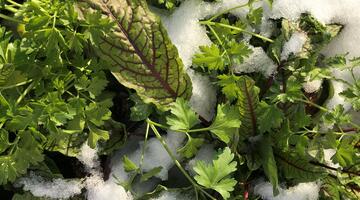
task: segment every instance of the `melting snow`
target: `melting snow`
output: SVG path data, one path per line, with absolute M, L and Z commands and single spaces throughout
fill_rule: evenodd
M 254 193 L 259 195 L 265 200 L 317 200 L 320 188 L 320 184 L 316 182 L 301 183 L 293 187 L 291 187 L 287 189 L 279 188 L 279 195 L 278 195 L 274 197 L 273 194 L 273 186 L 268 182 L 264 182 L 262 181 L 255 185 L 254 189 Z

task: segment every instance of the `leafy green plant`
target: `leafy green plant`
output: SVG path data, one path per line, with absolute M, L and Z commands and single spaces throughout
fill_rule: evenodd
M 121 83 L 127 87 L 135 89 L 140 97 L 147 103 L 153 103 L 161 109 L 166 109 L 169 103 L 173 102 L 177 97 L 189 98 L 192 90 L 191 82 L 188 76 L 184 71 L 183 64 L 178 55 L 177 49 L 171 43 L 164 28 L 161 24 L 160 20 L 154 14 L 149 11 L 145 2 L 141 0 L 135 0 L 130 4 L 126 1 L 122 1 L 118 2 L 112 1 L 105 2 L 101 1 L 89 1 L 89 5 L 94 9 L 106 14 L 110 22 L 115 24 L 114 31 L 102 35 L 98 35 L 94 39 L 98 45 L 98 53 L 101 58 L 106 60 L 113 67 L 112 73 L 117 79 Z M 121 9 L 129 10 L 126 12 Z M 142 20 L 146 18 L 146 21 Z
M 62 176 L 48 154 L 55 152 L 72 157 L 76 156 L 81 145 L 86 142 L 92 148 L 98 147 L 99 153 L 108 156 L 123 145 L 127 137 L 127 131 L 146 124 L 145 140 L 139 165 L 124 155 L 123 165 L 130 178 L 121 185 L 133 193 L 133 184 L 137 181 L 143 183 L 153 179 L 163 169 L 158 166 L 143 173 L 144 153 L 148 138 L 155 135 L 176 166 L 186 179 L 178 190 L 194 193 L 196 199 L 258 199 L 249 188 L 252 182 L 262 176 L 273 185 L 273 194 L 277 196 L 280 187 L 322 179 L 321 199 L 358 199 L 360 183 L 359 136 L 360 127 L 342 104 L 328 109 L 325 104 L 333 95 L 332 80 L 346 84 L 347 89 L 340 94 L 357 112 L 360 108 L 360 82 L 356 75 L 360 58 L 349 58 L 347 54 L 325 58 L 321 53 L 323 48 L 341 33 L 342 26 L 338 24 L 322 24 L 309 14 L 302 14 L 298 20 L 281 19 L 273 20 L 274 30 L 268 38 L 259 33 L 264 10 L 255 6 L 256 0 L 225 10 L 199 22 L 206 29 L 213 44 L 200 47 L 200 51 L 193 57 L 193 69 L 209 77 L 218 91 L 216 112 L 212 120 L 208 121 L 193 110 L 188 101 L 191 95 L 192 84 L 175 47 L 171 42 L 158 16 L 151 12 L 145 0 L 112 0 L 108 1 L 96 0 L 63 1 L 57 0 L 30 0 L 20 3 L 10 0 L 2 0 L 0 4 L 0 17 L 7 23 L 0 22 L 0 185 L 16 192 L 10 184 L 30 170 L 46 170 L 50 177 Z M 272 75 L 266 77 L 258 71 L 250 73 L 238 73 L 233 69 L 252 56 L 254 48 L 262 48 L 277 66 Z M 296 31 L 307 35 L 303 48 L 285 58 L 281 55 L 284 45 Z M 219 150 L 210 163 L 200 160 L 190 169 L 183 165 L 198 155 L 199 150 L 209 143 Z M 178 149 L 171 149 L 162 135 L 167 131 L 173 131 L 184 135 L 185 139 Z M 151 5 L 172 10 L 182 2 L 177 0 L 149 0 Z M 162 181 L 152 192 L 144 194 L 139 199 L 153 198 L 160 192 L 170 190 L 169 182 Z M 322 80 L 320 90 L 310 93 L 303 89 L 305 83 L 314 80 Z M 349 72 L 349 80 L 339 79 L 332 74 L 333 69 Z M 242 18 L 231 15 L 232 10 L 245 8 L 250 11 Z M 21 192 L 12 199 L 40 199 L 27 192 Z M 325 152 L 330 149 L 336 153 L 329 159 L 325 158 Z M 271 7 L 272 0 L 265 0 Z

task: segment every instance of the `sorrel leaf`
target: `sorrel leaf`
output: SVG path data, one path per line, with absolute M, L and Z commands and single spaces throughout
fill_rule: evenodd
M 95 10 L 100 10 L 103 15 L 108 17 L 115 24 L 113 32 L 106 33 L 101 37 L 98 45 L 98 49 L 101 57 L 110 63 L 115 68 L 112 72 L 119 82 L 128 87 L 136 90 L 140 97 L 146 102 L 152 102 L 161 109 L 167 109 L 169 104 L 179 97 L 186 99 L 190 97 L 192 89 L 191 82 L 184 70 L 183 63 L 179 57 L 177 49 L 171 42 L 159 18 L 149 11 L 146 1 L 140 0 L 87 0 L 88 4 Z

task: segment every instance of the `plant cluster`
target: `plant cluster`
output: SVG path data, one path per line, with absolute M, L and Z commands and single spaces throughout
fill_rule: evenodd
M 309 14 L 303 14 L 297 22 L 286 19 L 273 20 L 275 27 L 270 37 L 263 36 L 257 31 L 262 22 L 263 8 L 255 6 L 256 1 L 252 0 L 245 4 L 226 10 L 199 22 L 206 29 L 213 44 L 200 47 L 200 51 L 194 56 L 192 68 L 210 78 L 218 90 L 216 114 L 210 122 L 191 109 L 190 102 L 192 83 L 177 52 L 159 18 L 149 10 L 147 4 L 173 10 L 182 1 L 168 0 L 145 1 L 141 0 L 125 1 L 82 0 L 74 1 L 46 0 L 30 0 L 20 3 L 10 0 L 0 0 L 0 108 L 0 186 L 9 190 L 14 190 L 12 183 L 30 171 L 42 172 L 47 178 L 62 177 L 59 168 L 49 156 L 49 152 L 57 152 L 70 157 L 76 156 L 82 144 L 86 142 L 92 148 L 98 148 L 100 154 L 109 155 L 125 144 L 131 120 L 146 125 L 144 152 L 148 138 L 154 136 L 159 140 L 179 170 L 189 182 L 177 190 L 193 192 L 196 199 L 258 199 L 251 191 L 251 185 L 260 177 L 265 177 L 273 185 L 273 194 L 278 195 L 280 185 L 291 186 L 304 182 L 321 180 L 321 199 L 358 199 L 360 189 L 359 126 L 341 103 L 333 108 L 325 107 L 333 93 L 332 81 L 337 80 L 349 86 L 341 95 L 356 111 L 360 111 L 360 80 L 355 71 L 360 64 L 360 58 L 348 58 L 346 53 L 332 57 L 323 57 L 321 50 L 342 31 L 340 24 L 322 24 Z M 234 67 L 243 64 L 253 53 L 252 46 L 262 48 L 277 66 L 272 75 L 266 76 L 260 72 L 237 72 Z M 161 171 L 161 166 L 146 172 L 142 171 L 143 157 L 139 165 L 124 155 L 123 160 L 125 171 L 132 176 L 126 183 L 120 183 L 131 192 L 135 181 L 146 182 Z M 184 164 L 194 157 L 204 144 L 213 144 L 218 151 L 211 162 L 197 161 L 193 169 L 195 176 L 190 175 Z M 308 35 L 301 50 L 284 58 L 281 51 L 296 31 Z M 186 140 L 180 149 L 172 150 L 164 139 L 164 133 L 169 130 L 185 135 Z M 314 80 L 323 81 L 320 90 L 310 93 L 303 89 L 303 85 Z M 138 199 L 148 199 L 169 188 L 162 182 L 154 191 L 143 195 Z M 333 70 L 348 71 L 352 80 L 339 79 L 332 74 Z M 230 11 L 240 8 L 250 9 L 245 18 L 233 16 Z M 117 105 L 119 93 L 126 94 L 124 98 L 132 104 Z M 327 161 L 324 151 L 332 148 L 336 153 Z M 118 118 L 119 110 L 128 113 L 127 120 Z M 20 192 L 27 199 L 35 198 L 31 194 Z M 266 1 L 270 6 L 273 1 Z

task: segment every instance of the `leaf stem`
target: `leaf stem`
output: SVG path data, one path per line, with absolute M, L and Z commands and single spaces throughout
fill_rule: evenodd
M 330 111 L 328 109 L 324 107 L 314 103 L 310 101 L 298 98 L 296 98 L 293 100 L 305 103 L 315 107 L 321 110 L 321 111 L 328 112 Z
M 7 5 L 5 5 L 4 8 L 9 11 L 14 13 L 18 12 L 18 9 L 15 8 L 11 6 Z
M 17 87 L 24 85 L 33 81 L 34 80 L 30 79 L 29 80 L 15 84 L 14 85 L 4 86 L 0 87 L 0 91 L 1 90 L 9 89 Z
M 200 191 L 211 199 L 214 200 L 216 200 L 216 198 L 215 198 L 208 193 L 200 186 L 195 182 L 181 165 L 180 163 L 173 154 L 172 152 L 161 135 L 153 124 L 150 122 L 150 126 L 157 138 L 165 149 L 175 164 L 184 175 L 194 187 L 196 191 L 197 189 L 200 190 Z M 152 121 L 148 119 L 147 119 L 147 122 Z
M 35 85 L 38 81 L 33 81 L 24 91 L 19 97 L 16 102 L 15 105 L 18 105 L 25 97 Z
M 214 35 L 215 37 L 218 41 L 224 50 L 224 52 L 227 56 L 227 60 L 228 58 L 229 63 L 231 63 L 231 59 L 223 42 L 220 38 L 216 31 L 211 27 L 213 26 L 208 25 L 207 26 Z
M 206 21 L 200 21 L 199 23 L 204 25 L 213 26 L 218 26 L 235 30 L 245 33 L 269 42 L 271 43 L 275 42 L 271 39 L 266 37 L 259 34 L 254 33 L 238 27 L 226 24 L 215 22 L 213 22 L 208 20 Z
M 22 4 L 20 4 L 12 0 L 5 0 L 15 6 L 20 7 L 22 7 Z
M 139 162 L 139 167 L 141 175 L 143 174 L 142 165 L 143 167 L 144 156 L 146 148 L 146 146 L 148 138 L 150 124 L 148 122 L 147 124 L 145 136 L 145 139 L 143 145 L 141 156 L 140 163 Z
M 6 15 L 0 13 L 0 18 L 4 18 L 3 19 L 17 23 L 23 23 L 23 22 L 12 17 L 10 17 Z

